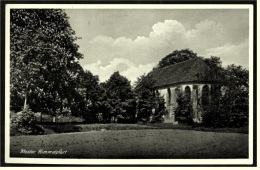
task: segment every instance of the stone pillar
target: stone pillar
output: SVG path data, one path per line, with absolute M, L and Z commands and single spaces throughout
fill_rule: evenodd
M 199 103 L 198 99 L 199 101 L 198 92 L 198 85 L 193 85 L 192 89 L 193 89 L 191 97 L 192 107 L 194 113 L 193 114 L 193 121 L 195 122 L 197 121 L 198 109 L 198 103 L 199 105 L 198 101 Z
M 172 123 L 174 124 L 178 124 L 178 122 L 176 120 L 174 111 L 176 107 L 177 109 L 178 103 L 177 104 L 178 93 L 178 89 L 179 89 L 181 93 L 182 88 L 181 87 L 177 88 L 179 87 L 175 87 L 171 89 L 172 93 Z
M 172 90 L 172 107 L 173 113 L 174 111 L 177 106 L 177 100 L 176 102 L 177 98 L 177 94 L 175 90 L 176 90 L 176 88 L 172 88 L 171 92 Z
M 202 89 L 204 85 L 205 84 L 201 84 L 199 85 L 198 86 L 198 109 L 196 117 L 196 121 L 194 122 L 199 123 L 202 121 L 202 115 L 201 117 L 202 113 Z

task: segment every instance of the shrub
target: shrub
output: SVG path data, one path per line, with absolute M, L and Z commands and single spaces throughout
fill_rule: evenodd
M 238 87 L 236 90 L 231 90 L 227 88 L 224 93 L 223 93 L 219 96 L 213 95 L 212 99 L 210 103 L 207 107 L 203 107 L 203 123 L 205 126 L 212 127 L 240 127 L 247 126 L 248 124 L 248 93 L 246 92 L 241 92 Z
M 164 116 L 167 115 L 167 111 L 165 107 L 165 103 L 164 98 L 157 93 L 158 94 L 155 94 L 154 102 L 154 106 L 152 110 L 152 114 L 151 114 L 149 122 L 152 123 L 159 123 L 164 121 Z
M 52 130 L 57 133 L 65 133 L 76 132 L 80 132 L 82 131 L 82 127 L 72 124 L 68 124 L 70 123 L 66 124 L 62 124 L 54 125 L 56 124 L 45 126 L 48 128 Z
M 22 111 L 23 112 L 18 112 L 16 115 L 12 116 L 11 121 L 11 127 L 15 129 L 13 130 L 20 132 L 22 134 L 27 135 L 36 134 L 40 134 L 44 132 L 38 127 L 37 128 L 36 121 L 37 123 L 36 118 L 33 112 L 27 106 L 27 108 Z
M 176 102 L 177 102 L 177 106 L 174 111 L 175 112 L 176 120 L 177 121 L 180 123 L 185 124 L 191 124 L 193 123 L 193 119 L 191 118 L 193 118 L 192 114 L 193 116 L 193 111 L 191 103 L 189 100 L 187 100 L 183 94 L 184 93 L 179 92 Z
M 155 91 L 154 86 L 154 82 L 153 78 L 149 75 L 141 75 L 135 83 L 136 85 L 135 90 L 137 102 L 136 108 L 136 112 L 137 120 L 140 122 L 151 122 L 149 123 L 162 122 L 163 120 L 163 115 L 166 115 L 166 111 L 164 98 L 160 95 L 158 91 Z

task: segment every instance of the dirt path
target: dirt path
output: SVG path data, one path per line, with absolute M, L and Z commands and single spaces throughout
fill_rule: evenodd
M 105 131 L 73 133 L 36 136 L 23 136 L 11 137 L 11 157 L 38 157 L 87 158 L 248 158 L 248 134 L 225 133 L 221 133 L 181 130 L 125 130 L 123 131 Z

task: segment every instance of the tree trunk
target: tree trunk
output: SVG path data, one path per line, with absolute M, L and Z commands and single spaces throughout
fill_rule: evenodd
M 27 92 L 25 95 L 24 106 L 23 110 L 27 109 L 26 108 L 27 102 Z
M 29 83 L 26 87 L 25 91 L 25 95 L 24 106 L 23 110 L 25 110 L 27 105 L 28 93 L 28 89 Z

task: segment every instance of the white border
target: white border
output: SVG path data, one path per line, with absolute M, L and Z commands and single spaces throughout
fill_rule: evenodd
M 150 165 L 155 164 L 168 165 L 166 164 L 175 165 L 181 164 L 190 165 L 206 165 L 210 164 L 219 165 L 237 165 L 241 164 L 245 165 L 249 165 L 253 163 L 253 145 L 253 122 L 252 124 L 253 116 L 253 58 L 253 5 L 220 5 L 216 4 L 212 5 L 160 5 L 128 5 L 95 5 L 91 4 L 87 5 L 83 4 L 64 4 L 20 4 L 6 4 L 6 26 L 5 39 L 6 37 L 5 48 L 6 52 L 5 59 L 5 101 L 10 101 L 10 76 L 10 50 L 10 9 L 17 8 L 51 8 L 74 9 L 249 9 L 249 76 L 249 105 L 250 103 L 249 110 L 249 159 L 153 159 L 152 161 L 148 159 L 54 159 L 32 158 L 10 158 L 10 134 L 9 136 L 10 128 L 10 119 L 9 121 L 10 113 L 10 103 L 8 102 L 5 103 L 5 124 L 6 122 L 5 131 L 5 157 L 6 163 L 15 163 L 46 164 L 81 164 L 90 165 L 96 164 L 100 165 L 105 164 L 136 164 L 134 165 L 143 164 L 148 164 Z

